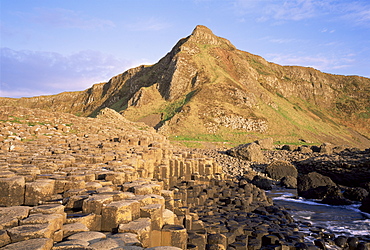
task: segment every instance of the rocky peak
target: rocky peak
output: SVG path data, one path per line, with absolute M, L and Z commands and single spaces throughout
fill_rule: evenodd
M 211 30 L 207 27 L 202 25 L 197 25 L 194 29 L 191 35 L 195 37 L 205 37 L 205 35 L 211 36 L 215 36 Z
M 205 26 L 201 25 L 197 25 L 190 36 L 189 39 L 191 41 L 202 44 L 216 45 L 219 46 L 226 45 L 231 48 L 235 49 L 235 46 L 231 44 L 231 42 L 226 39 L 217 36 L 213 34 L 213 33 L 210 29 Z

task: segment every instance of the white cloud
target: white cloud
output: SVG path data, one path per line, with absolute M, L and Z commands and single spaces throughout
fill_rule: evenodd
M 278 24 L 287 21 L 298 21 L 320 17 L 324 17 L 329 20 L 334 21 L 343 20 L 350 24 L 370 27 L 370 5 L 367 0 L 347 1 L 325 0 L 287 0 L 283 1 L 269 0 L 234 0 L 234 10 L 240 15 L 254 16 L 257 21 L 264 22 L 272 20 L 276 21 Z M 321 32 L 326 32 L 333 33 L 335 30 L 325 28 Z
M 81 51 L 77 53 L 66 56 L 58 53 L 52 52 L 28 51 L 27 50 L 17 51 L 7 48 L 2 48 L 0 64 L 1 71 L 0 86 L 0 96 L 16 97 L 25 96 L 31 96 L 43 94 L 59 93 L 65 91 L 72 91 L 83 90 L 95 83 L 107 81 L 112 77 L 127 70 L 130 67 L 139 65 L 139 61 L 135 62 L 119 59 L 111 55 L 107 55 L 96 51 Z
M 235 5 L 237 12 L 242 13 L 254 14 L 258 16 L 256 19 L 261 22 L 267 21 L 273 19 L 273 20 L 284 21 L 290 20 L 297 21 L 315 17 L 317 10 L 321 5 L 321 1 L 313 0 L 294 0 L 284 1 L 262 0 L 258 1 L 252 0 L 236 0 Z
M 349 54 L 341 56 L 340 55 L 334 56 L 328 56 L 319 54 L 311 56 L 305 55 L 299 56 L 291 54 L 281 54 L 275 53 L 277 54 L 270 54 L 266 56 L 268 60 L 281 65 L 292 65 L 310 67 L 323 71 L 327 72 L 332 70 L 346 68 L 351 67 L 353 62 L 355 61 L 353 58 L 355 54 Z
M 346 21 L 355 25 L 361 26 L 370 27 L 370 5 L 367 1 L 367 3 L 359 2 L 361 1 L 357 1 L 355 2 L 345 3 L 340 6 L 337 7 L 339 7 L 346 10 L 342 16 L 341 17 Z
M 90 30 L 97 29 L 111 28 L 115 27 L 115 23 L 110 20 L 106 19 L 101 19 L 93 17 L 88 16 L 83 13 L 72 10 L 60 8 L 35 8 L 35 12 L 31 14 L 25 13 L 18 13 L 21 17 L 25 17 L 34 22 L 44 25 L 61 28 L 69 28 L 86 29 Z
M 143 20 L 140 20 L 136 22 L 128 24 L 126 26 L 129 30 L 136 31 L 158 31 L 166 29 L 170 27 L 171 25 L 157 18 L 152 18 L 154 17 Z

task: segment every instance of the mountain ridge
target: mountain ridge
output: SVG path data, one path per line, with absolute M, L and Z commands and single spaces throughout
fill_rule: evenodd
M 183 38 L 161 59 L 154 65 L 136 67 L 111 78 L 108 82 L 96 84 L 84 91 L 61 93 L 57 95 L 15 99 L 0 98 L 0 105 L 15 105 L 55 110 L 87 116 L 94 116 L 101 108 L 110 107 L 120 112 L 131 121 L 144 121 L 168 135 L 179 135 L 195 139 L 214 135 L 225 140 L 237 137 L 241 140 L 249 140 L 253 138 L 270 136 L 295 140 L 301 137 L 317 142 L 328 141 L 344 143 L 359 146 L 370 146 L 370 132 L 367 125 L 370 117 L 370 79 L 357 76 L 346 76 L 327 74 L 312 68 L 296 66 L 282 66 L 267 61 L 261 57 L 239 50 L 226 39 L 217 36 L 207 27 L 198 25 L 189 36 Z M 286 126 L 286 131 L 280 127 Z

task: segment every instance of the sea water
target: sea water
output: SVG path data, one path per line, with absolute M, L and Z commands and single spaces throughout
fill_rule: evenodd
M 343 206 L 336 206 L 323 204 L 318 201 L 304 199 L 297 196 L 296 190 L 292 189 L 285 189 L 283 190 L 278 190 L 268 191 L 267 193 L 273 200 L 276 205 L 283 206 L 292 216 L 297 222 L 301 222 L 301 225 L 311 224 L 314 227 L 324 228 L 337 236 L 343 235 L 346 236 L 370 236 L 370 214 L 360 211 L 359 208 L 360 204 L 347 205 Z M 308 227 L 306 231 L 310 231 Z M 304 225 L 303 228 L 301 227 L 304 231 Z

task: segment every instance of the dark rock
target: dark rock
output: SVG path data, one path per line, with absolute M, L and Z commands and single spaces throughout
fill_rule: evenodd
M 370 155 L 368 151 L 354 151 L 347 149 L 338 153 L 328 154 L 324 154 L 318 155 L 314 153 L 314 156 L 300 161 L 296 161 L 295 164 L 300 174 L 307 174 L 315 171 L 323 175 L 330 177 L 336 184 L 352 187 L 365 187 L 363 188 L 368 189 L 361 184 L 364 183 L 369 182 L 370 176 Z M 367 187 L 370 189 L 370 186 Z
M 260 249 L 262 245 L 262 241 L 260 239 L 254 238 L 250 238 L 248 242 L 248 249 L 255 250 Z
M 284 150 L 290 151 L 294 151 L 298 149 L 298 146 L 296 145 L 283 145 L 281 149 Z
M 296 250 L 311 250 L 318 249 L 318 248 L 311 244 L 306 243 L 302 242 L 298 242 L 300 243 L 297 243 L 294 245 Z
M 253 184 L 259 188 L 266 190 L 271 190 L 273 186 L 272 185 L 272 181 L 268 179 L 258 175 L 257 175 L 253 178 L 252 183 Z
M 327 197 L 341 197 L 341 191 L 338 187 L 334 186 L 320 186 L 318 187 L 309 189 L 309 190 L 302 192 L 297 193 L 299 194 L 299 195 L 308 199 L 324 199 Z
M 362 211 L 368 213 L 370 213 L 370 195 L 369 195 L 362 201 L 362 205 L 358 208 Z
M 280 180 L 284 177 L 290 176 L 295 177 L 297 177 L 298 173 L 296 168 L 290 163 L 286 161 L 273 161 L 273 162 L 269 164 L 266 168 L 266 172 L 269 177 L 276 180 Z
M 366 189 L 359 187 L 353 187 L 355 188 L 350 188 L 346 189 L 344 193 L 343 192 L 344 197 L 350 200 L 355 201 L 361 201 L 366 198 L 369 194 L 369 193 Z
M 349 205 L 353 203 L 351 201 L 347 199 L 342 196 L 327 196 L 329 197 L 325 197 L 322 201 L 323 203 L 331 205 Z
M 368 244 L 361 242 L 357 245 L 356 250 L 369 250 L 369 247 L 367 246 Z
M 312 153 L 313 152 L 320 152 L 320 147 L 316 146 L 311 146 Z
M 262 246 L 274 245 L 279 244 L 279 238 L 275 235 L 271 235 L 271 234 L 269 235 L 264 235 L 262 238 Z
M 350 237 L 347 239 L 347 243 L 349 247 L 349 250 L 355 250 L 359 242 L 359 239 L 356 237 Z
M 365 182 L 361 184 L 360 187 L 364 188 L 365 189 L 369 192 L 370 192 L 370 182 Z
M 326 249 L 325 242 L 324 240 L 319 239 L 314 241 L 315 246 L 316 246 L 320 249 L 326 250 L 324 249 Z
M 319 189 L 315 190 L 315 188 L 322 187 L 336 187 L 336 185 L 329 177 L 325 176 L 322 175 L 316 172 L 311 172 L 311 173 L 304 175 L 298 176 L 297 183 L 297 187 L 298 195 L 303 197 L 310 198 L 316 198 L 316 197 L 305 197 L 307 196 L 311 196 L 311 195 L 315 196 L 315 193 L 318 193 L 321 196 L 323 195 L 319 193 L 326 190 L 322 189 Z M 310 193 L 306 193 L 311 189 L 313 189 Z M 324 196 L 325 197 L 317 197 L 317 200 L 318 199 L 326 197 Z
M 296 178 L 292 176 L 287 176 L 283 178 L 282 177 L 280 184 L 282 186 L 290 189 L 294 189 L 297 188 L 297 178 Z
M 347 246 L 347 237 L 343 236 L 338 236 L 338 237 L 334 239 L 335 244 L 340 247 L 343 248 Z

